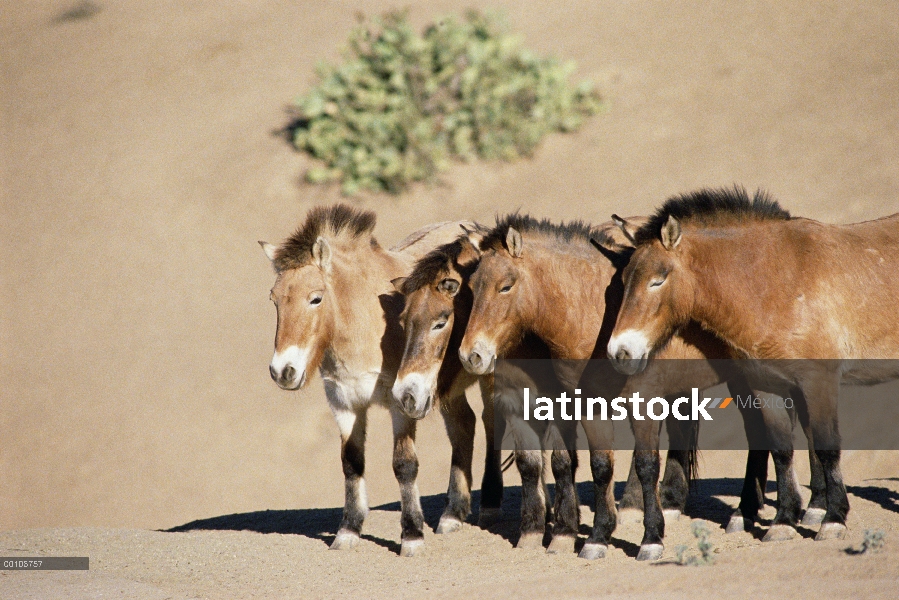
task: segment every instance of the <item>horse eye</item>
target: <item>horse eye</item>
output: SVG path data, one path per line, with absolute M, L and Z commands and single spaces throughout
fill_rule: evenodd
M 319 295 L 314 297 L 310 300 L 310 305 L 317 305 L 321 303 L 322 301 L 322 296 Z
M 500 293 L 508 293 L 511 289 L 513 286 L 513 284 L 507 284 L 500 289 Z
M 446 325 L 448 321 L 441 321 L 437 323 L 431 328 L 435 331 L 443 329 Z
M 667 273 L 661 276 L 661 277 L 651 281 L 649 285 L 650 288 L 653 288 L 661 286 L 666 280 L 667 278 Z

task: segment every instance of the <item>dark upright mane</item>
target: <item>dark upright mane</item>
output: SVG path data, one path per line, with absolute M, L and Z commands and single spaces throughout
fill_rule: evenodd
M 410 274 L 403 283 L 402 290 L 403 294 L 407 295 L 434 282 L 438 276 L 447 272 L 449 263 L 455 263 L 462 251 L 461 241 L 457 240 L 452 242 L 442 245 L 431 251 L 416 262 Z
M 436 281 L 438 276 L 448 272 L 449 265 L 451 265 L 462 274 L 471 270 L 471 265 L 463 266 L 458 263 L 459 258 L 471 233 L 484 235 L 490 230 L 479 224 L 474 224 L 474 230 L 470 232 L 466 229 L 466 233 L 462 234 L 454 241 L 440 246 L 431 251 L 417 261 L 402 287 L 402 293 L 408 295 L 419 289 Z
M 784 209 L 765 192 L 761 190 L 756 191 L 751 199 L 744 188 L 736 186 L 731 189 L 703 189 L 699 191 L 670 198 L 656 212 L 645 225 L 638 229 L 635 236 L 637 244 L 642 244 L 659 238 L 662 228 L 671 216 L 682 222 L 697 223 L 703 225 L 769 220 L 784 220 L 792 218 L 790 213 Z
M 605 236 L 605 233 L 599 232 L 591 225 L 580 220 L 557 224 L 553 223 L 547 219 L 538 220 L 528 215 L 522 215 L 515 213 L 502 217 L 497 217 L 497 224 L 485 236 L 480 243 L 480 249 L 484 251 L 490 249 L 500 249 L 505 248 L 505 240 L 510 227 L 523 234 L 531 232 L 545 234 L 556 238 L 564 242 L 570 242 L 576 239 L 581 239 L 589 244 L 592 236 Z
M 330 207 L 320 206 L 310 210 L 304 224 L 289 238 L 277 248 L 273 263 L 277 271 L 301 267 L 312 262 L 312 248 L 318 237 L 325 235 L 338 236 L 354 240 L 372 232 L 376 222 L 376 214 L 369 211 L 361 211 L 344 204 L 338 204 Z M 370 243 L 376 244 L 375 238 L 370 238 Z

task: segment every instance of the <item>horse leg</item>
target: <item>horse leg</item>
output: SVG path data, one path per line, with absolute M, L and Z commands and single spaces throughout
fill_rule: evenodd
M 452 449 L 450 478 L 447 495 L 447 503 L 436 530 L 438 534 L 451 533 L 459 530 L 470 513 L 471 501 L 472 464 L 473 448 L 476 424 L 476 418 L 464 393 L 441 404 L 441 410 Z
M 820 376 L 809 380 L 802 386 L 808 412 L 815 453 L 820 462 L 824 477 L 826 492 L 826 511 L 819 531 L 816 537 L 817 541 L 844 538 L 847 532 L 846 519 L 849 509 L 849 503 L 839 464 L 841 451 L 838 423 L 837 402 L 839 387 L 838 375 L 833 377 Z
M 501 453 L 501 445 L 505 429 L 505 419 L 496 420 L 494 402 L 492 378 L 482 377 L 479 380 L 484 407 L 482 417 L 486 438 L 485 468 L 481 486 L 481 493 L 478 526 L 482 528 L 487 528 L 502 520 L 503 477 Z
M 580 559 L 597 559 L 605 557 L 611 537 L 617 525 L 617 516 L 613 492 L 614 454 L 612 450 L 613 432 L 610 422 L 606 421 L 583 422 L 590 449 L 590 466 L 593 479 L 595 504 L 593 526 L 591 532 L 579 554 Z
M 341 458 L 343 471 L 345 478 L 345 502 L 342 520 L 336 536 L 329 549 L 342 550 L 354 548 L 359 542 L 363 523 L 368 511 L 364 480 L 365 457 L 364 452 L 367 418 L 367 406 L 355 411 L 335 407 L 336 402 L 331 402 L 331 407 L 341 435 Z M 329 401 L 332 400 L 332 394 L 328 393 Z
M 628 476 L 622 498 L 618 505 L 618 511 L 629 510 L 634 510 L 643 511 L 643 502 L 642 491 L 636 469 L 636 456 L 632 456 Z
M 580 511 L 576 488 L 574 484 L 577 464 L 576 437 L 576 429 L 577 421 L 564 422 L 554 423 L 549 428 L 551 435 L 556 438 L 552 446 L 551 465 L 555 483 L 554 519 L 552 541 L 547 549 L 548 553 L 573 552 L 575 541 L 579 529 Z
M 808 443 L 810 471 L 810 481 L 811 497 L 801 522 L 802 526 L 811 527 L 820 526 L 826 512 L 827 502 L 826 487 L 823 468 L 815 452 L 814 441 L 804 397 L 800 389 L 796 388 L 790 391 L 793 398 L 797 400 L 797 404 L 799 408 L 799 418 Z
M 401 556 L 412 557 L 423 549 L 424 541 L 423 530 L 424 520 L 416 480 L 419 466 L 414 444 L 416 421 L 408 417 L 392 404 L 390 407 L 394 437 L 393 470 L 400 487 L 401 501 Z
M 673 518 L 678 517 L 684 512 L 689 492 L 689 484 L 695 470 L 695 461 L 696 453 L 694 441 L 698 435 L 699 422 L 689 421 L 681 421 L 670 416 L 666 421 L 666 426 L 669 436 L 669 449 L 667 453 L 665 471 L 660 487 L 660 497 L 663 514 Z
M 543 483 L 543 452 L 539 449 L 530 449 L 523 445 L 520 449 L 516 449 L 515 454 L 516 465 L 519 471 L 522 483 L 522 495 L 520 536 L 515 548 L 542 548 L 547 518 L 547 499 L 545 487 Z
M 747 456 L 746 468 L 739 506 L 732 515 L 726 527 L 726 533 L 732 533 L 746 530 L 757 520 L 760 509 L 764 506 L 767 483 L 768 463 L 769 455 L 765 421 L 761 410 L 751 407 L 748 403 L 736 402 L 742 418 L 749 450 Z M 753 392 L 743 378 L 731 377 L 727 384 L 731 396 L 735 398 L 752 398 Z
M 730 518 L 726 527 L 726 533 L 731 533 L 747 531 L 757 519 L 759 511 L 764 504 L 764 497 L 767 481 L 769 450 L 750 449 L 747 454 L 746 467 L 739 505 Z
M 768 432 L 772 458 L 774 463 L 777 483 L 777 511 L 773 523 L 764 537 L 762 542 L 781 541 L 792 539 L 797 534 L 795 529 L 801 508 L 801 498 L 793 467 L 793 459 L 792 422 L 787 414 L 779 415 L 769 412 L 764 415 Z
M 665 523 L 658 486 L 660 471 L 659 436 L 659 428 L 656 422 L 648 420 L 639 421 L 631 420 L 635 437 L 635 454 L 637 474 L 640 480 L 643 493 L 644 515 L 644 533 L 637 559 L 642 561 L 660 559 L 663 551 L 663 541 L 665 530 Z

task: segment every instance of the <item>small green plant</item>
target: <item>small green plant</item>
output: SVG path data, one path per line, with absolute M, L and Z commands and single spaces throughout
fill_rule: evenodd
M 688 546 L 682 544 L 676 548 L 676 562 L 681 565 L 688 566 L 705 566 L 714 564 L 714 547 L 709 539 L 711 532 L 708 523 L 702 520 L 698 520 L 692 523 L 691 528 L 692 533 L 697 540 L 697 547 L 700 553 L 698 556 L 694 555 L 687 556 Z
M 470 10 L 462 21 L 449 17 L 427 27 L 422 35 L 415 32 L 402 11 L 361 22 L 350 34 L 345 62 L 337 66 L 319 64 L 320 83 L 298 102 L 299 118 L 291 127 L 294 145 L 323 162 L 307 171 L 307 182 L 341 182 L 343 192 L 349 196 L 361 189 L 399 193 L 412 181 L 431 180 L 454 159 L 466 161 L 476 158 L 510 160 L 530 155 L 543 136 L 552 131 L 574 131 L 602 105 L 589 81 L 572 88 L 568 82 L 575 64 L 539 57 L 521 47 L 519 37 L 509 33 L 497 16 Z
M 877 553 L 883 549 L 886 534 L 884 530 L 879 530 L 865 529 L 864 536 L 861 546 L 858 548 L 851 547 L 846 549 L 846 553 L 856 555 L 870 553 Z

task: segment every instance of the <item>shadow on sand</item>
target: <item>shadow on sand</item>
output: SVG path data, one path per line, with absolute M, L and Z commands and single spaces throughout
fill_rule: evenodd
M 261 533 L 295 534 L 323 541 L 329 545 L 334 538 L 342 517 L 342 508 L 312 508 L 291 510 L 269 510 L 218 516 L 194 521 L 165 530 L 167 532 L 183 532 L 201 530 L 251 531 Z M 691 492 L 684 514 L 692 518 L 701 518 L 722 526 L 727 524 L 734 508 L 720 496 L 739 497 L 743 481 L 737 478 L 712 478 L 699 480 Z M 488 531 L 505 539 L 513 546 L 519 536 L 519 518 L 521 503 L 521 487 L 515 486 L 505 488 L 503 506 L 504 520 L 490 527 Z M 870 486 L 847 486 L 851 494 L 877 503 L 887 510 L 899 513 L 899 493 L 887 487 Z M 437 525 L 445 505 L 445 494 L 422 496 L 421 501 L 426 523 L 433 530 Z M 583 482 L 576 485 L 581 505 L 594 506 L 594 488 L 591 482 Z M 363 534 L 363 538 L 398 553 L 401 547 L 397 542 Z M 635 557 L 639 549 L 638 545 L 613 537 L 613 545 L 624 550 L 627 555 Z M 477 524 L 480 490 L 472 493 L 473 514 L 468 519 L 468 523 Z M 399 501 L 373 507 L 374 510 L 400 512 Z M 614 491 L 616 499 L 620 499 L 624 491 L 625 482 L 616 482 Z M 777 489 L 775 482 L 769 480 L 767 504 L 773 505 L 774 501 L 769 494 Z M 592 522 L 581 523 L 580 531 L 581 535 L 589 535 Z M 549 528 L 543 544 L 549 545 Z M 554 486 L 549 485 L 551 494 Z

